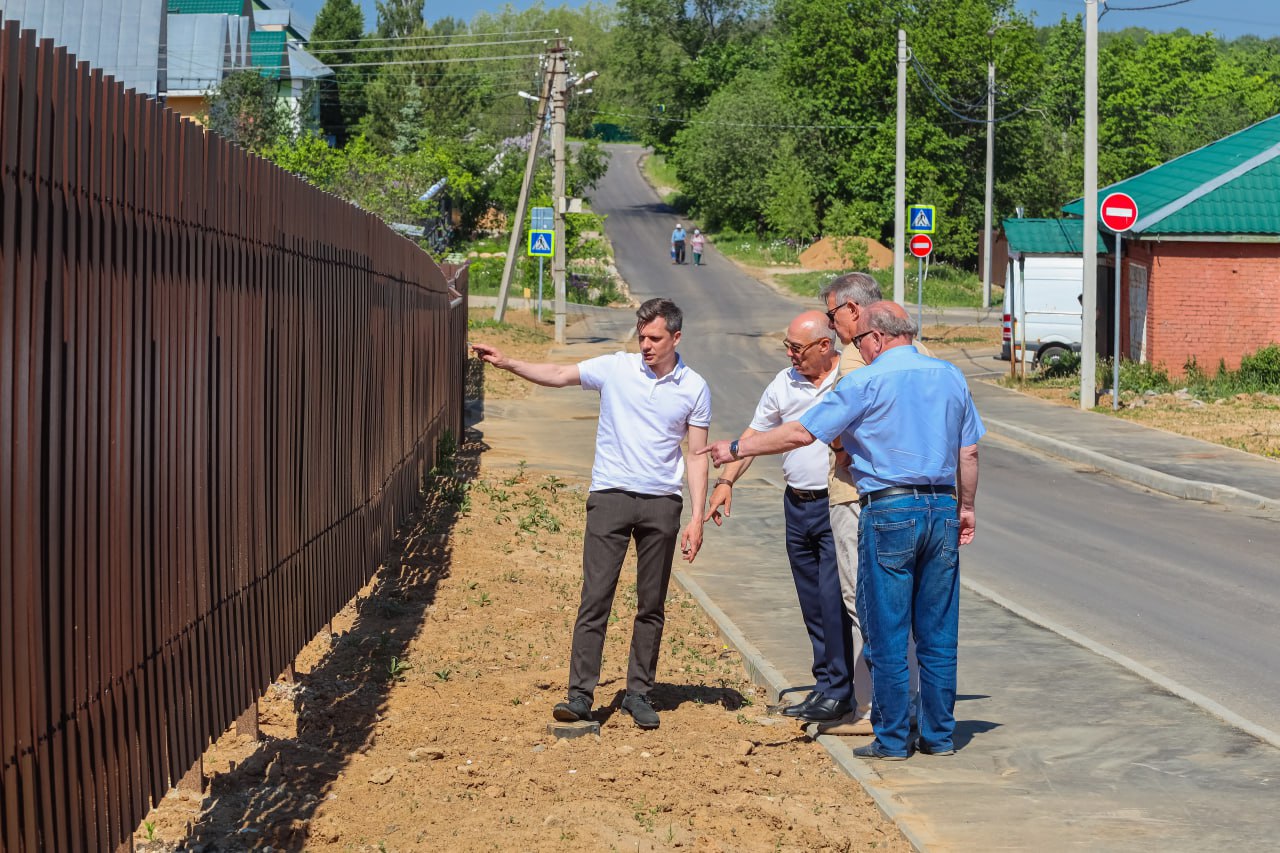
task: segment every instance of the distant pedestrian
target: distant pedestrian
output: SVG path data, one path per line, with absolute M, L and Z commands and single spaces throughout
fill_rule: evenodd
M 572 643 L 567 701 L 554 705 L 553 718 L 566 723 L 591 719 L 595 688 L 599 683 L 605 636 L 621 568 L 632 540 L 637 552 L 636 611 L 622 708 L 640 728 L 657 729 L 660 719 L 648 696 L 654 684 L 665 618 L 664 608 L 677 539 L 685 560 L 692 563 L 701 547 L 708 472 L 707 457 L 696 453 L 705 446 L 711 417 L 711 400 L 707 383 L 684 363 L 675 350 L 682 337 L 682 311 L 668 299 L 654 298 L 643 303 L 635 314 L 640 354 L 620 352 L 572 364 L 533 363 L 513 360 L 491 345 L 475 344 L 471 347 L 482 360 L 536 384 L 552 387 L 578 385 L 600 393 L 600 408 L 583 548 L 583 583 Z M 689 448 L 688 479 L 692 517 L 681 533 L 682 480 L 686 467 L 680 445 L 687 439 Z
M 686 233 L 680 223 L 677 223 L 672 233 L 671 244 L 673 255 L 673 263 L 678 264 L 684 264 L 685 260 L 686 244 Z
M 705 245 L 705 238 L 699 229 L 695 228 L 691 241 L 690 240 L 694 266 L 702 266 L 701 261 Z
M 850 712 L 852 666 L 851 621 L 842 601 L 841 584 L 828 505 L 827 476 L 827 447 L 817 443 L 788 452 L 783 459 L 785 544 L 803 621 L 811 642 L 814 688 L 803 700 L 782 710 L 783 715 L 807 721 L 833 723 Z M 777 374 L 763 392 L 750 425 L 741 433 L 740 441 L 799 417 L 816 403 L 836 382 L 840 356 L 823 312 L 806 311 L 790 323 L 783 344 L 792 365 Z M 721 507 L 728 518 L 732 501 L 732 486 L 750 466 L 751 457 L 727 465 L 712 494 L 706 519 L 721 525 Z
M 861 758 L 903 760 L 915 749 L 930 755 L 953 755 L 959 601 L 958 547 L 973 541 L 978 477 L 978 441 L 985 432 L 963 375 L 954 365 L 921 355 L 909 344 L 917 328 L 900 305 L 882 300 L 864 308 L 852 341 L 869 365 L 842 378 L 834 390 L 797 420 L 733 444 L 720 440 L 703 449 L 718 466 L 743 457 L 784 452 L 818 441 L 830 442 L 839 437 L 850 457 L 860 495 L 858 600 L 875 696 L 872 717 L 876 740 L 852 752 Z M 907 665 L 907 639 L 914 630 L 920 665 L 919 738 L 911 744 Z

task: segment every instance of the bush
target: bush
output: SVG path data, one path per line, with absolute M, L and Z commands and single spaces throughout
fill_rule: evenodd
M 1280 393 L 1280 345 L 1272 344 L 1252 354 L 1248 354 L 1243 357 L 1238 374 L 1241 385 L 1246 386 L 1253 392 Z

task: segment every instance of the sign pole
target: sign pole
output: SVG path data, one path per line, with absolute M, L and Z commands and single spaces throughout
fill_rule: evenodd
M 543 310 L 543 281 L 544 257 L 539 257 L 538 302 L 537 316 L 539 324 L 542 322 Z
M 1112 399 L 1113 411 L 1118 411 L 1119 405 L 1120 379 L 1120 365 L 1121 321 L 1120 317 L 1121 301 L 1122 249 L 1122 234 L 1117 231 L 1115 247 L 1115 279 L 1114 310 L 1114 340 L 1112 356 L 1113 366 Z
M 918 282 L 917 328 L 917 335 L 921 338 L 923 329 L 922 322 L 923 294 L 924 268 L 925 258 L 917 258 Z

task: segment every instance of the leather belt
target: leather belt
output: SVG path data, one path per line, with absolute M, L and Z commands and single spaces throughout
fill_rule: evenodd
M 807 503 L 828 498 L 828 489 L 813 490 L 797 489 L 787 485 L 785 492 L 789 495 L 801 502 Z
M 859 500 L 860 506 L 865 507 L 870 503 L 883 498 L 905 495 L 922 494 L 943 495 L 955 497 L 955 486 L 919 485 L 918 486 L 888 487 L 860 495 Z

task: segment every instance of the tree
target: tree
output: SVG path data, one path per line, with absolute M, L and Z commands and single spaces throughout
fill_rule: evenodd
M 208 128 L 252 152 L 258 153 L 292 136 L 293 124 L 290 110 L 278 99 L 278 82 L 255 70 L 246 70 L 230 74 L 207 95 L 208 108 L 203 120 Z
M 324 132 L 333 136 L 338 145 L 343 145 L 365 112 L 364 77 L 361 68 L 348 67 L 368 54 L 352 52 L 360 47 L 364 26 L 363 12 L 354 0 L 327 0 L 316 18 L 308 50 L 321 61 L 334 66 L 334 77 L 321 82 L 319 91 L 321 123 Z
M 792 113 L 788 100 L 773 75 L 757 71 L 747 71 L 715 93 L 704 108 L 697 112 L 675 138 L 673 161 L 682 186 L 693 201 L 695 211 L 709 228 L 727 227 L 737 230 L 759 230 L 763 222 L 763 207 L 769 192 L 765 179 L 774 165 L 779 135 L 773 128 L 787 122 Z
M 818 229 L 818 224 L 814 209 L 816 189 L 812 178 L 797 155 L 794 141 L 789 135 L 782 140 L 765 181 L 767 192 L 764 207 L 764 217 L 771 230 L 782 237 L 803 242 L 815 235 Z
M 425 0 L 376 0 L 377 18 L 377 34 L 381 39 L 401 38 L 410 36 L 420 31 L 424 26 L 423 11 Z

